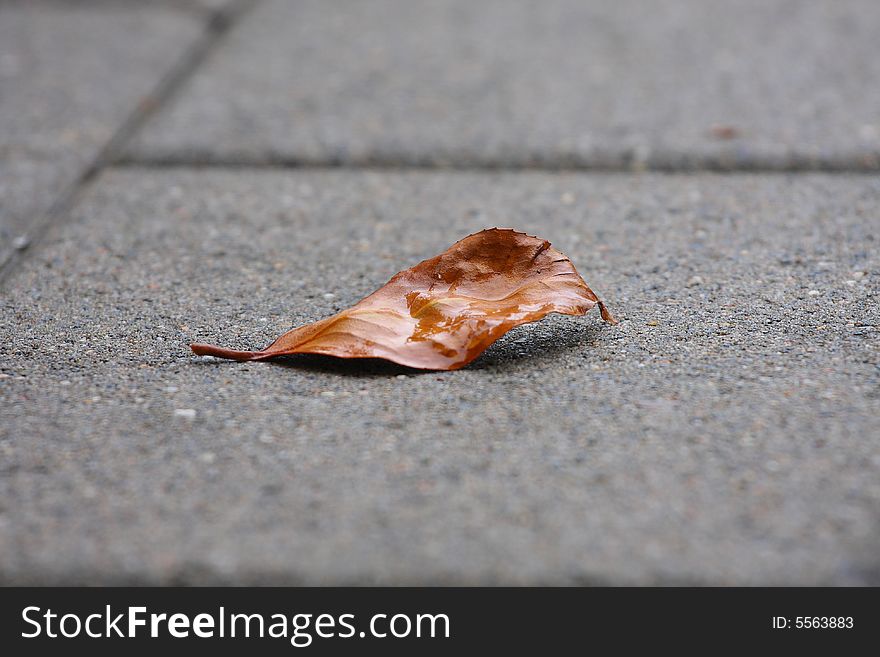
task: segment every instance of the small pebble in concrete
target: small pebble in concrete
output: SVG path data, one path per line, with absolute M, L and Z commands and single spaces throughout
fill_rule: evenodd
M 174 415 L 185 419 L 192 420 L 196 418 L 197 412 L 195 409 L 187 408 L 174 409 Z
M 722 124 L 716 124 L 710 127 L 710 134 L 715 138 L 721 140 L 729 140 L 734 139 L 739 136 L 739 131 L 735 126 Z

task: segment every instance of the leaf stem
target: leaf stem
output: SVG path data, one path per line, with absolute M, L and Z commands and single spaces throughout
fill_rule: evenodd
M 256 360 L 263 356 L 263 352 L 255 351 L 241 351 L 224 348 L 217 346 L 199 343 L 192 343 L 190 346 L 193 352 L 198 355 L 206 355 L 233 360 L 242 361 Z

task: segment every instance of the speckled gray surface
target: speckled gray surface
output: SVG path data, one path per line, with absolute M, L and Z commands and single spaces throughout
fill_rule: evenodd
M 44 6 L 57 5 L 71 7 L 84 7 L 90 9 L 101 9 L 111 7 L 153 7 L 168 8 L 183 11 L 224 11 L 243 1 L 248 2 L 259 0 L 3 0 L 5 4 L 32 5 L 39 5 Z
M 570 583 L 880 584 L 880 492 L 878 318 L 880 179 L 867 176 L 576 175 L 318 171 L 155 171 L 134 168 L 108 171 L 8 281 L 0 305 L 0 576 L 2 582 L 293 583 Z M 399 270 L 440 251 L 466 233 L 491 225 L 514 226 L 552 240 L 623 320 L 617 328 L 603 325 L 595 313 L 583 318 L 556 317 L 512 332 L 471 367 L 454 373 L 418 373 L 388 365 L 298 358 L 285 364 L 241 364 L 193 357 L 186 344 L 195 339 L 239 347 L 260 347 L 281 331 L 351 304 Z
M 203 19 L 167 5 L 138 6 L 134 3 L 52 2 L 0 2 L 0 265 L 15 246 L 23 247 L 34 238 L 32 229 L 68 186 L 74 183 L 129 116 L 152 91 L 165 73 L 178 61 L 203 28 Z
M 458 0 L 355 0 L 327 3 L 320 0 L 265 0 L 231 32 L 229 42 L 195 76 L 190 87 L 163 110 L 131 151 L 130 158 L 162 162 L 267 161 L 417 164 L 682 168 L 880 168 L 880 4 L 873 0 L 743 0 L 598 1 Z

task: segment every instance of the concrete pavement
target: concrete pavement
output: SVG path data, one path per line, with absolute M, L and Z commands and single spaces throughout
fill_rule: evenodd
M 0 68 L 17 93 L 2 95 L 2 225 L 35 238 L 6 271 L 0 294 L 0 579 L 3 583 L 616 584 L 880 584 L 879 326 L 880 184 L 877 177 L 876 2 L 761 2 L 577 3 L 260 2 L 248 4 L 162 0 L 146 3 L 37 0 L 0 6 Z M 553 241 L 622 321 L 612 328 L 595 316 L 552 318 L 509 333 L 474 364 L 458 372 L 419 373 L 389 364 L 308 358 L 245 364 L 194 357 L 186 345 L 195 340 L 242 348 L 262 347 L 284 330 L 349 306 L 398 271 L 437 253 L 468 233 L 489 226 L 512 226 Z M 229 29 L 222 38 L 204 37 L 218 6 Z M 163 89 L 147 112 L 140 101 Z
M 204 29 L 199 17 L 168 6 L 145 6 L 141 3 L 96 3 L 12 2 L 0 6 L 0 265 L 17 249 L 24 249 L 33 241 L 54 205 L 78 184 L 124 124 L 151 100 L 150 95 Z
M 0 570 L 8 581 L 515 583 L 876 583 L 880 497 L 874 426 L 878 412 L 876 226 L 864 220 L 880 212 L 880 184 L 871 176 L 713 176 L 219 171 L 129 169 L 108 172 L 8 285 L 2 308 L 2 518 Z M 512 225 L 554 240 L 622 320 L 619 327 L 604 326 L 597 317 L 554 319 L 514 331 L 471 367 L 455 373 L 417 373 L 390 365 L 295 359 L 285 364 L 240 364 L 193 357 L 186 345 L 193 340 L 259 348 L 288 327 L 325 317 L 378 287 L 395 272 L 445 248 L 454 236 L 495 224 Z
M 132 160 L 165 163 L 223 162 L 451 166 L 706 169 L 880 169 L 880 48 L 880 6 L 872 0 L 815 1 L 695 0 L 584 2 L 577 0 L 445 0 L 346 0 L 329 4 L 321 0 L 266 0 L 244 17 L 223 48 L 194 75 L 188 90 L 163 110 L 130 149 Z

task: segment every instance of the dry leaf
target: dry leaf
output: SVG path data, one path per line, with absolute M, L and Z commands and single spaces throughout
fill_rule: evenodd
M 202 344 L 192 344 L 191 348 L 197 354 L 240 360 L 263 360 L 278 356 L 302 353 L 321 354 L 344 358 L 381 358 L 414 368 L 438 370 L 454 370 L 467 365 L 510 329 L 522 324 L 539 320 L 551 312 L 580 316 L 598 304 L 603 320 L 613 324 L 618 323 L 576 271 L 571 261 L 544 240 L 508 229 L 493 228 L 466 237 L 441 254 L 395 275 L 387 284 L 352 307 L 326 319 L 289 331 L 261 351 L 238 351 Z

